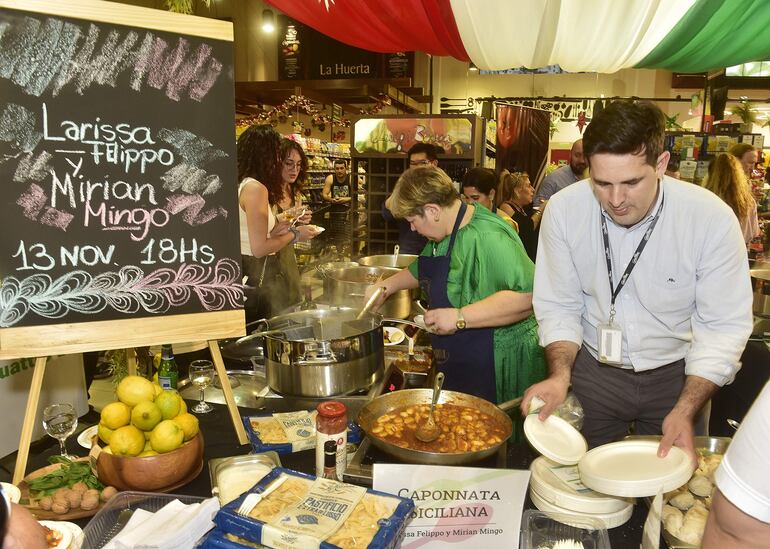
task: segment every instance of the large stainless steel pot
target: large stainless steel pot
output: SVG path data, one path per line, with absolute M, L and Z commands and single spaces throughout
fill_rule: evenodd
M 356 320 L 358 310 L 346 308 L 299 311 L 273 318 L 268 321 L 268 332 L 263 332 L 267 383 L 274 391 L 286 395 L 305 397 L 327 397 L 352 393 L 368 388 L 382 377 L 384 372 L 384 342 L 381 324 L 382 318 L 380 314 L 369 314 L 361 320 Z
M 406 254 L 385 254 L 381 255 L 375 255 L 362 257 L 357 260 L 358 264 L 362 266 L 389 267 L 401 269 L 407 267 L 417 259 L 418 255 Z
M 383 280 L 398 273 L 400 269 L 381 267 L 368 267 L 356 266 L 328 271 L 324 283 L 324 298 L 330 303 L 334 305 L 358 308 L 364 307 L 366 289 L 378 280 L 382 276 Z M 380 307 L 378 312 L 385 318 L 404 319 L 410 316 L 412 298 L 410 290 L 400 290 L 388 296 L 384 304 Z
M 750 272 L 754 289 L 753 310 L 754 314 L 760 317 L 770 318 L 770 262 L 755 262 L 751 267 Z
M 489 401 L 468 394 L 452 391 L 442 391 L 439 397 L 438 403 L 452 404 L 473 408 L 489 415 L 506 425 L 507 434 L 502 442 L 484 450 L 458 453 L 438 453 L 400 447 L 385 441 L 371 434 L 371 430 L 379 417 L 401 407 L 423 404 L 430 404 L 433 393 L 433 389 L 406 389 L 381 395 L 370 402 L 359 413 L 357 423 L 366 433 L 374 446 L 404 462 L 413 463 L 443 465 L 458 465 L 481 460 L 495 453 L 510 436 L 512 432 L 512 421 L 504 411 L 518 406 L 522 399 L 518 398 L 501 404 L 497 406 Z

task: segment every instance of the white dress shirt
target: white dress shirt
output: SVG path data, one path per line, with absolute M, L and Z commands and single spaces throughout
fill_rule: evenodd
M 533 293 L 533 306 L 538 321 L 541 346 L 563 340 L 585 345 L 593 356 L 597 358 L 597 326 L 609 320 L 611 293 L 601 231 L 601 215 L 607 220 L 614 280 L 616 285 L 665 195 L 659 220 L 635 267 L 615 301 L 616 321 L 623 333 L 623 367 L 641 371 L 652 369 L 686 358 L 686 375 L 696 375 L 721 386 L 732 381 L 739 367 L 739 360 L 752 329 L 752 294 L 746 250 L 740 228 L 732 210 L 711 192 L 692 184 L 665 177 L 656 203 L 646 218 L 631 228 L 620 227 L 602 210 L 588 179 L 576 183 L 555 194 L 545 209 L 540 232 Z

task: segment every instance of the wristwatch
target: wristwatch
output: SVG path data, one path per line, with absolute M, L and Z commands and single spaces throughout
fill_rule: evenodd
M 457 310 L 457 315 L 458 317 L 456 323 L 456 329 L 458 330 L 462 330 L 466 328 L 466 322 L 464 318 L 460 307 Z

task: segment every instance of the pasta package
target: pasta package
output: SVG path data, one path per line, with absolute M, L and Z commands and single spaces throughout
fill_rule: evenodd
M 276 468 L 246 494 L 220 509 L 214 520 L 216 527 L 201 547 L 232 549 L 263 546 L 278 549 L 318 548 L 323 549 L 391 549 L 399 546 L 404 536 L 406 523 L 414 508 L 412 500 L 333 480 L 319 478 L 283 468 Z M 276 481 L 281 482 L 245 516 L 235 512 L 249 492 L 260 493 Z
M 258 453 L 269 451 L 274 451 L 281 455 L 315 448 L 316 442 L 316 411 L 303 410 L 294 412 L 265 414 L 253 416 L 241 416 L 254 451 Z M 347 442 L 355 444 L 360 443 L 362 436 L 361 430 L 354 422 L 348 421 Z

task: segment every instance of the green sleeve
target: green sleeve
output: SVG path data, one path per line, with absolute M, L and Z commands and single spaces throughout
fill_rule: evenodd
M 462 235 L 466 237 L 456 244 L 457 252 L 452 254 L 452 268 L 450 273 L 448 286 L 450 301 L 456 306 L 462 306 L 479 301 L 499 291 L 508 290 L 527 293 L 532 291 L 534 272 L 534 265 L 527 255 L 519 240 L 511 238 L 505 231 L 486 232 Z

